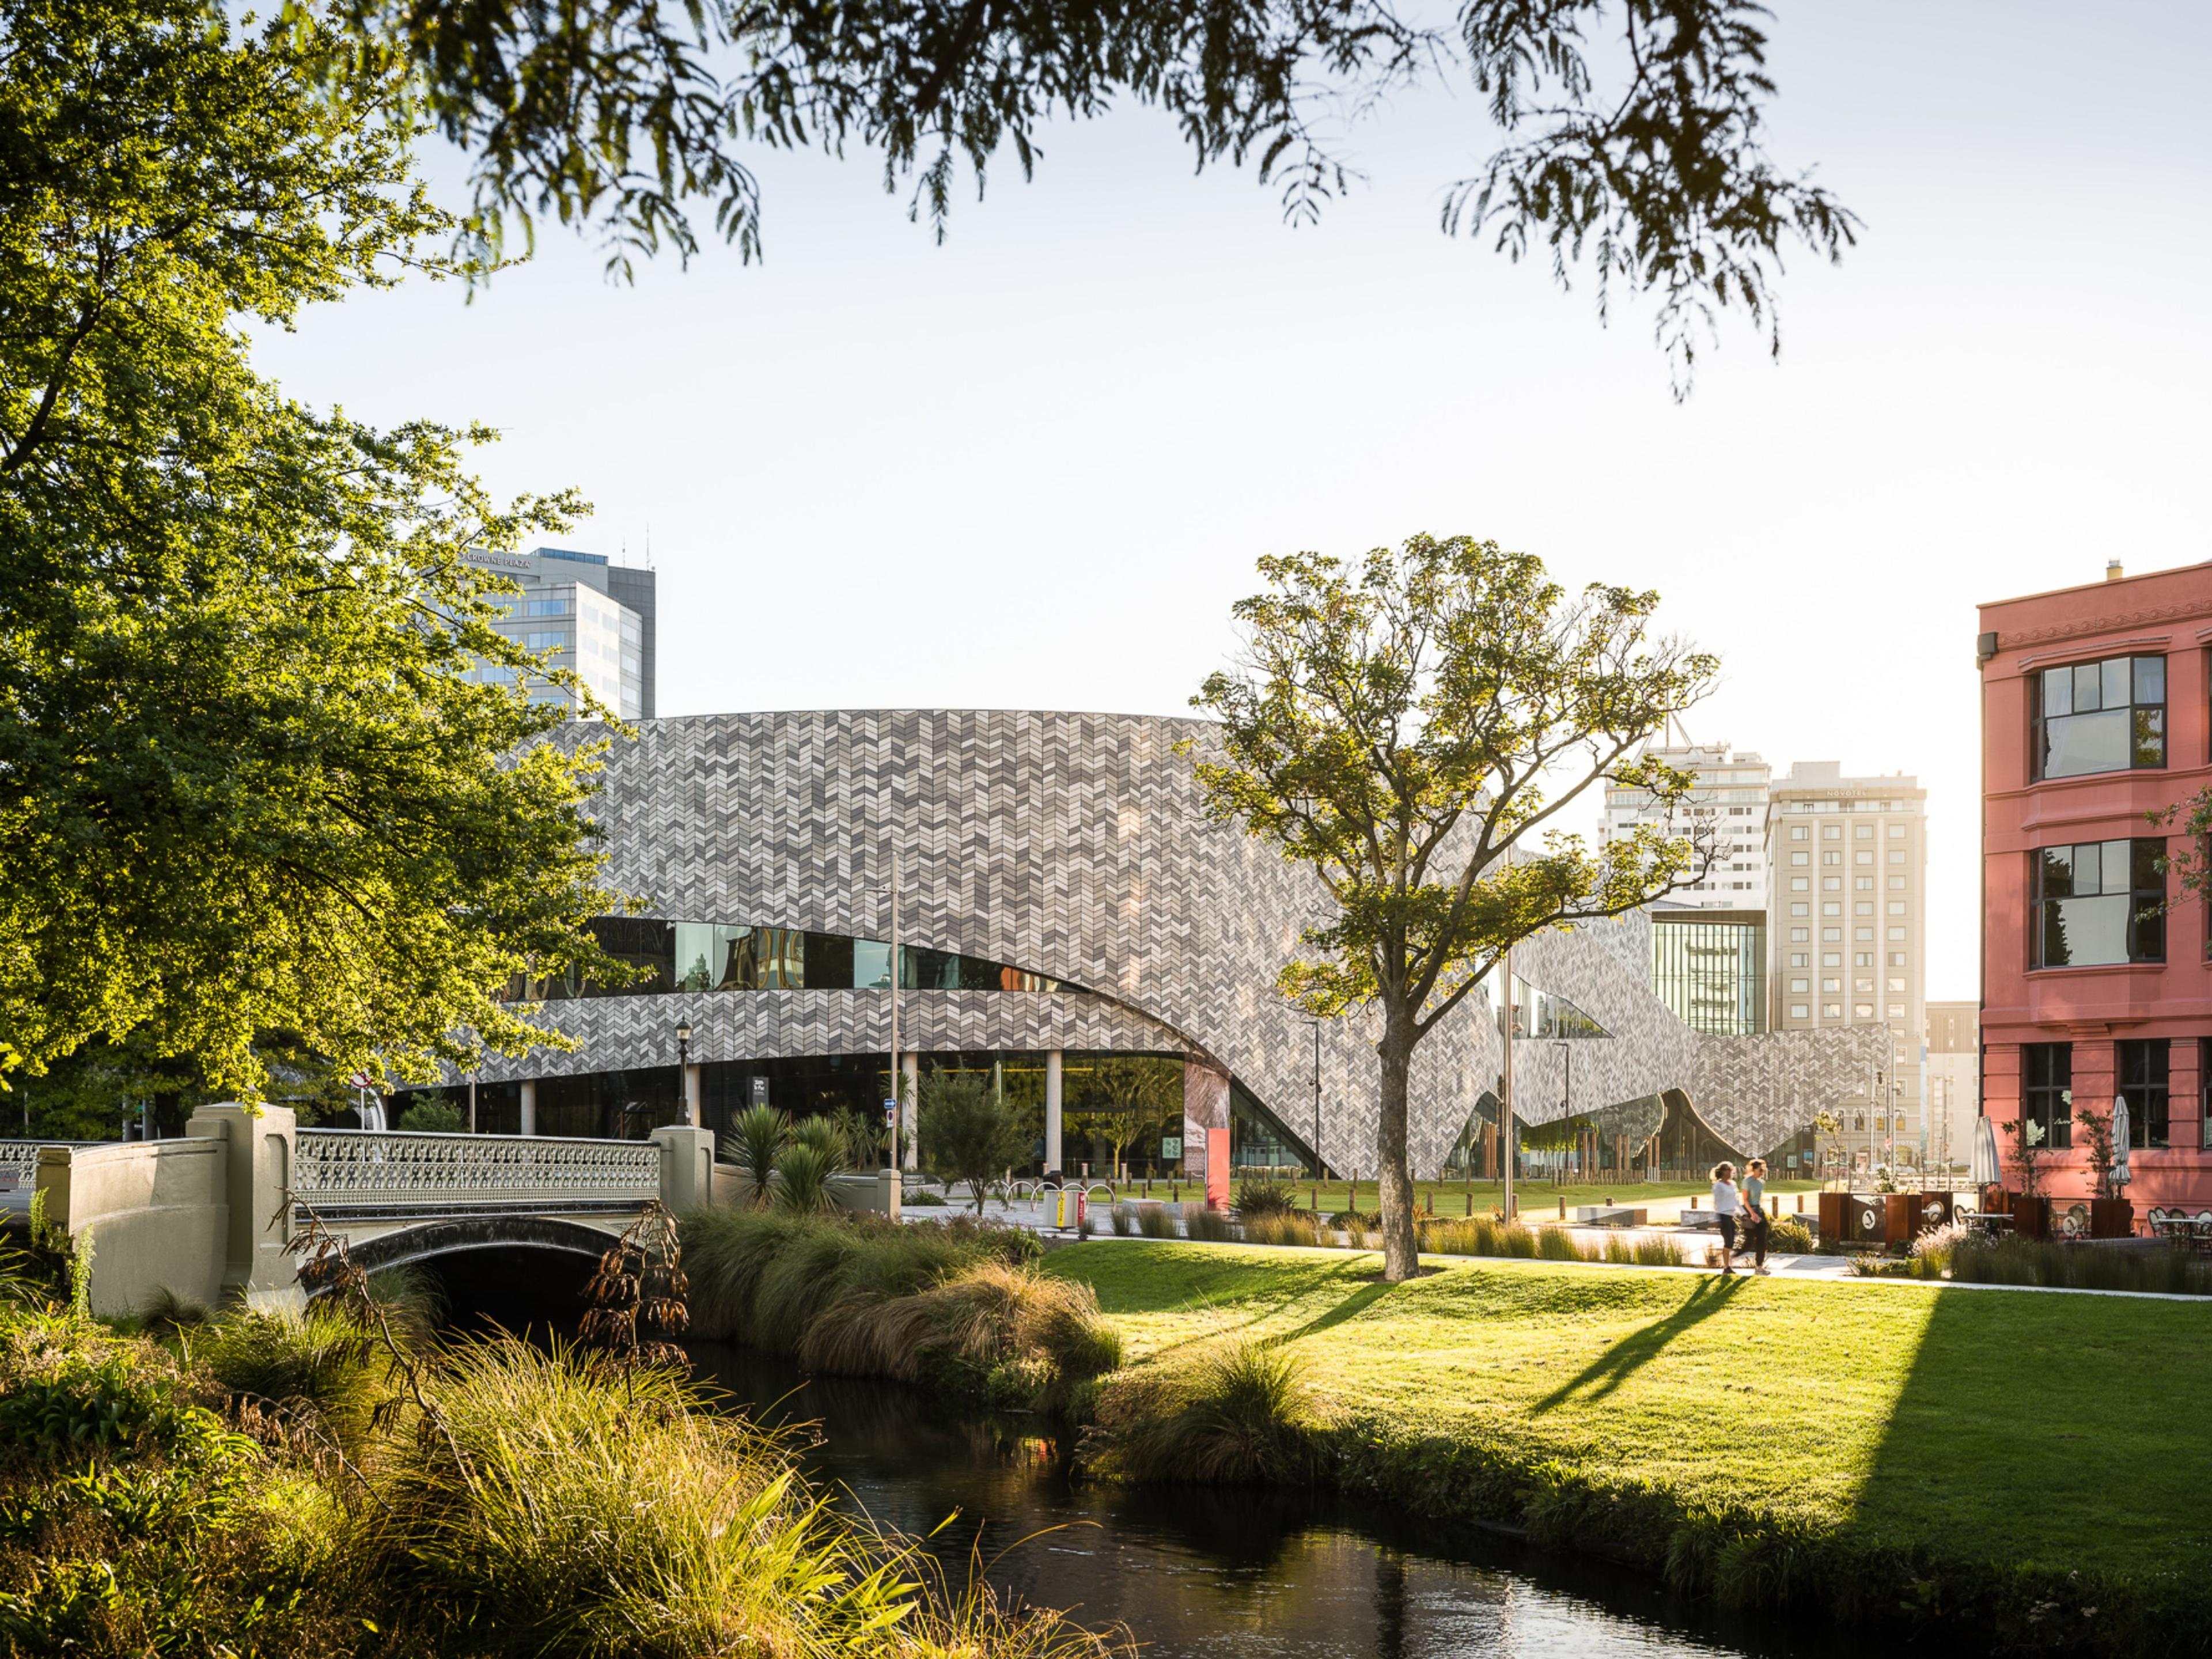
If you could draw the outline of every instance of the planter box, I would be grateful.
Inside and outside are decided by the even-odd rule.
[[[1886,1221],[1885,1237],[1887,1241],[1907,1242],[1916,1238],[1921,1229],[1923,1207],[1922,1194],[1916,1193],[1896,1193],[1885,1195]]]
[[[2109,1239],[2130,1237],[2134,1234],[2133,1205],[2129,1200],[2093,1198],[2090,1201],[2090,1237],[2094,1239]]]
[[[1847,1241],[1851,1236],[1848,1222],[1850,1194],[1837,1192],[1823,1191],[1818,1194],[1818,1235],[1822,1241],[1840,1243]]]
[[[2047,1240],[2051,1232],[2051,1217],[2050,1200],[2044,1197],[2031,1198],[2016,1194],[2010,1194],[2009,1212],[2014,1216],[2014,1232],[2015,1237],[2033,1240]]]

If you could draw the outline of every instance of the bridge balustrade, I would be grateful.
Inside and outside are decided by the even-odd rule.
[[[632,1211],[663,1193],[663,1152],[659,1144],[559,1138],[487,1136],[462,1133],[301,1129],[297,1131],[293,1195],[326,1219],[398,1217],[418,1212],[456,1216],[527,1212],[589,1212]]]

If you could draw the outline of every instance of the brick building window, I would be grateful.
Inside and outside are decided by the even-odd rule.
[[[2136,768],[2162,768],[2166,763],[2164,728],[2166,664],[2164,656],[2123,657],[2047,669],[2034,676],[2032,766],[2035,778],[2057,778]]]
[[[2022,1115],[2041,1127],[2045,1133],[2039,1145],[2041,1150],[2066,1150],[2071,1146],[2071,1043],[2024,1044],[2021,1048],[2023,1084]]]
[[[2129,1146],[2136,1149],[2164,1148],[2168,1146],[2168,1122],[2170,1044],[2166,1039],[2124,1040],[2115,1043],[2119,1096],[2128,1103],[2130,1116]]]
[[[2166,878],[2157,866],[2166,848],[2160,838],[2139,838],[2041,848],[2031,854],[2036,921],[2031,930],[2032,968],[2045,968],[2164,961]]]

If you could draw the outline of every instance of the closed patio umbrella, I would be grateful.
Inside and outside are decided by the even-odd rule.
[[[2112,1115],[2112,1129],[2114,1164],[2111,1177],[2115,1187],[2128,1185],[2131,1179],[2129,1164],[2130,1117],[2128,1105],[2124,1097],[2115,1097]]]
[[[2000,1184],[2001,1168],[1995,1128],[1991,1120],[1984,1115],[1978,1120],[1973,1142],[1970,1171],[1972,1182],[1978,1188],[1985,1188]]]

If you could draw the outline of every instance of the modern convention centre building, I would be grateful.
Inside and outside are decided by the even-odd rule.
[[[546,987],[541,1017],[579,1045],[487,1061],[474,1083],[449,1091],[482,1132],[630,1137],[688,1115],[720,1133],[748,1103],[880,1116],[891,1089],[891,871],[899,866],[899,1046],[907,1071],[973,1070],[1032,1113],[1031,1170],[1172,1171],[1224,1184],[1234,1170],[1374,1170],[1377,1061],[1360,1018],[1315,1023],[1274,995],[1275,977],[1323,902],[1316,879],[1255,838],[1208,819],[1181,744],[1212,740],[1205,721],[1089,713],[927,709],[751,713],[644,720],[613,749],[596,808],[611,887],[641,899],[641,913],[595,923],[605,943],[649,975],[623,988]],[[1573,1159],[1586,1171],[1692,1167],[1723,1155],[1801,1154],[1813,1115],[1859,1088],[1879,1057],[1853,1029],[1718,1035],[1692,1030],[1654,991],[1648,917],[1548,933],[1516,949],[1516,1115],[1527,1163]],[[1493,983],[1468,996],[1416,1051],[1409,1130],[1417,1174],[1495,1173],[1504,998]]]

